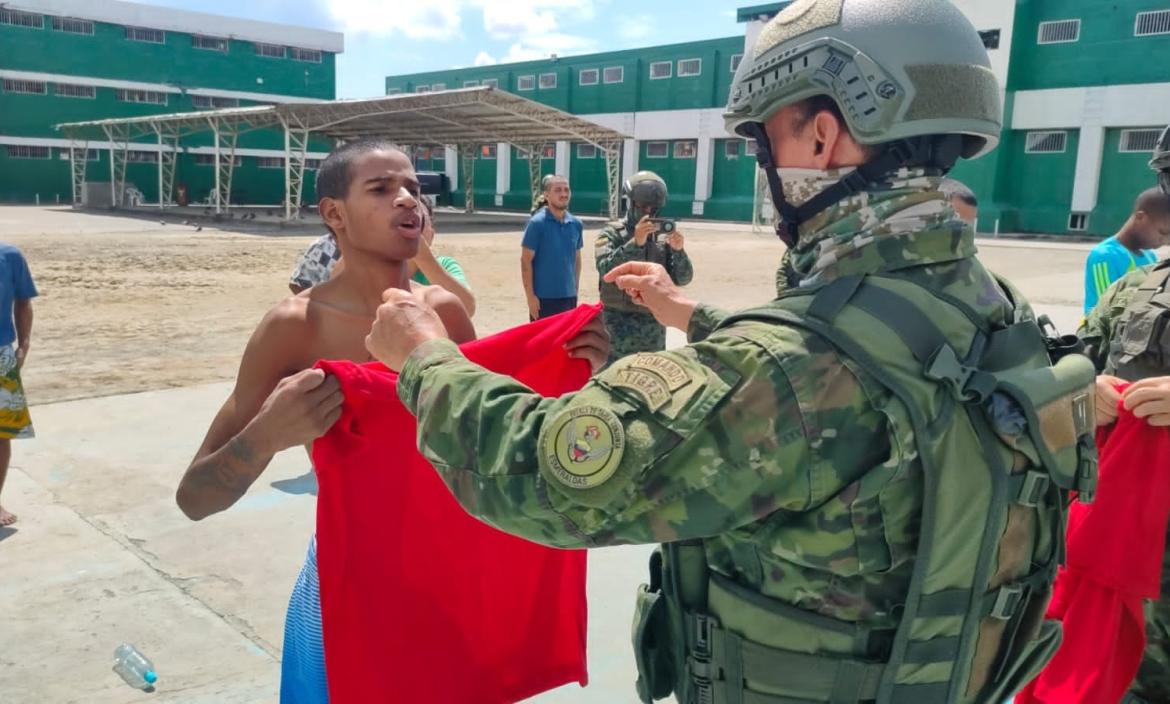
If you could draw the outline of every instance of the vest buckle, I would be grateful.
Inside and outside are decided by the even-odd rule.
[[[973,367],[966,366],[961,362],[953,348],[948,345],[941,345],[931,358],[923,372],[926,378],[938,382],[946,382],[954,396],[959,400],[965,402],[983,402],[994,392],[997,382],[994,376]]]

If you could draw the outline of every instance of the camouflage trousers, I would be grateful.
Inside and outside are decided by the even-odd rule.
[[[1170,553],[1164,557],[1161,581],[1161,598],[1146,605],[1146,631],[1147,643],[1138,673],[1130,692],[1133,697],[1128,701],[1163,702],[1170,702]]]
[[[606,310],[602,314],[610,338],[611,348],[607,364],[611,364],[621,358],[639,352],[655,352],[665,349],[666,331],[650,314]]]

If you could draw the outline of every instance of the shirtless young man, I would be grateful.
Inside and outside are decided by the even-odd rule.
[[[422,231],[419,185],[410,159],[391,145],[380,141],[359,141],[340,147],[323,162],[316,176],[320,215],[338,240],[346,266],[330,280],[281,302],[265,316],[247,344],[233,391],[212,422],[203,443],[177,488],[176,501],[187,516],[195,521],[232,507],[258,478],[278,451],[308,444],[326,432],[340,415],[342,399],[337,380],[311,368],[320,359],[365,362],[371,360],[364,343],[387,288],[417,289],[438,312],[451,338],[461,343],[475,338],[475,329],[457,296],[436,286],[422,287],[410,281],[408,262],[417,255]],[[304,650],[287,647],[297,625],[290,622],[295,611],[290,607],[282,682],[282,702],[325,702],[323,658],[320,652],[307,663],[291,663],[293,653]],[[596,371],[609,351],[603,328],[597,321],[567,345],[571,355],[589,360]],[[319,620],[303,629],[320,639],[319,612],[311,613],[316,594],[315,545],[311,545],[309,558],[293,596],[294,607],[307,579],[312,589],[298,609]]]

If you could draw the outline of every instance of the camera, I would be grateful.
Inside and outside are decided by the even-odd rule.
[[[650,218],[649,221],[655,224],[657,228],[655,234],[671,234],[675,232],[676,228],[676,224],[674,220],[659,218]]]

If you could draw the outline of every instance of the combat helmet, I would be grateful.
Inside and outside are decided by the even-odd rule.
[[[948,172],[958,158],[975,158],[996,146],[1002,125],[1001,91],[979,34],[959,9],[945,0],[794,0],[766,25],[737,70],[724,117],[727,131],[758,141],[757,159],[766,173],[781,218],[777,233],[791,245],[795,242],[799,224],[851,194],[863,190],[901,167],[923,167],[936,174]],[[874,156],[864,165],[798,208],[785,199],[764,125],[779,109],[815,96],[826,96],[836,104],[855,142],[876,147]]]

